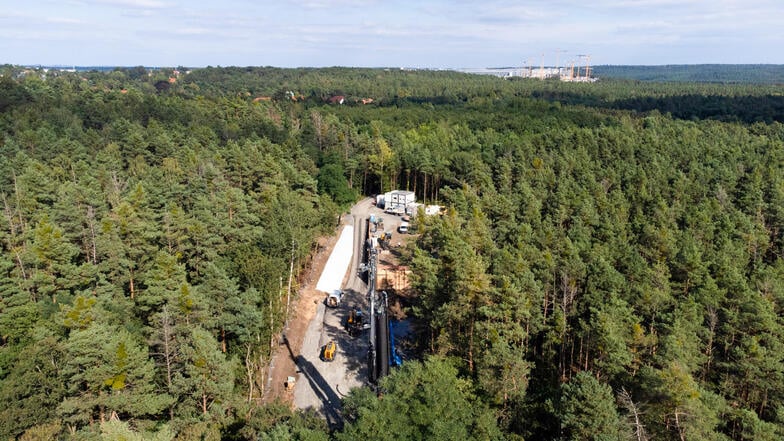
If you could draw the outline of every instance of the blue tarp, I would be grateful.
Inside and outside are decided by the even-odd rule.
[[[389,324],[390,344],[391,354],[390,365],[395,366],[400,366],[402,363],[402,359],[399,354],[396,347],[395,342],[395,329],[400,322],[396,321],[390,321]]]

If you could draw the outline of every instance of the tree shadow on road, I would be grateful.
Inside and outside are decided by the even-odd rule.
[[[342,429],[343,421],[340,411],[341,403],[341,399],[333,389],[322,376],[311,362],[301,355],[295,356],[285,335],[284,334],[283,340],[288,350],[290,356],[296,365],[298,369],[305,377],[319,400],[322,404],[322,408],[328,424],[331,429],[336,430]]]
[[[327,310],[334,319],[324,319],[323,331],[329,340],[335,341],[338,345],[342,359],[348,373],[353,373],[360,378],[366,378],[368,342],[368,330],[363,330],[351,336],[346,328],[346,321],[352,309],[359,309],[364,314],[365,320],[369,323],[369,314],[367,302],[365,296],[348,288],[340,307]]]

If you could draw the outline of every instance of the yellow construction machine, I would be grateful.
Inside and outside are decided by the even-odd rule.
[[[335,356],[336,350],[336,344],[334,341],[330,341],[322,347],[321,352],[321,357],[322,361],[333,361]]]

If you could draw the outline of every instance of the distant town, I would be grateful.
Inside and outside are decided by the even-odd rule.
[[[593,70],[587,62],[582,66],[572,62],[566,66],[547,66],[543,65],[537,66],[482,68],[442,68],[436,69],[430,68],[400,67],[399,70],[422,71],[434,70],[445,71],[454,71],[463,73],[494,76],[507,79],[516,78],[551,79],[557,78],[562,81],[575,82],[593,82],[597,80],[593,75]],[[29,70],[21,72],[22,76],[37,71],[42,71],[45,75],[51,71],[64,72],[88,72],[92,71],[107,72],[117,69],[124,69],[130,66],[74,66],[52,65],[25,65],[21,67]],[[144,66],[149,72],[163,69],[171,69],[171,67],[151,66]],[[178,66],[178,70],[188,73],[190,71]]]
[[[572,65],[568,67],[550,67],[546,66],[536,67],[480,68],[473,68],[455,69],[456,71],[465,73],[487,75],[491,75],[503,78],[523,78],[546,79],[558,79],[569,82],[593,82],[598,79],[592,75],[592,70],[590,66],[576,66]]]

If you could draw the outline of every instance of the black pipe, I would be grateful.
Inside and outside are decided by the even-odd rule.
[[[389,375],[389,334],[388,317],[384,309],[379,315],[377,322],[376,320],[377,328],[376,336],[378,344],[377,347],[377,362],[378,378],[379,378]]]

